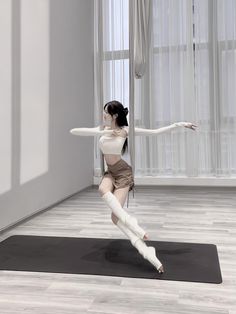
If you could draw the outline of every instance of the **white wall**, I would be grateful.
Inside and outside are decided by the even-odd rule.
[[[20,97],[22,93],[22,73],[23,69],[19,66],[21,58],[20,53],[23,44],[20,40],[20,27],[21,14],[20,2],[12,2],[12,51],[12,96],[11,125],[12,131],[10,136],[12,149],[11,156],[10,187],[0,194],[0,230],[10,226],[19,221],[63,199],[84,188],[93,184],[93,138],[87,137],[82,138],[71,135],[68,130],[75,127],[93,126],[93,42],[93,0],[52,0],[47,1],[49,5],[48,16],[48,60],[48,89],[44,87],[44,99],[48,94],[48,105],[46,100],[41,105],[31,104],[27,107],[22,101],[26,101],[24,97]],[[31,175],[37,165],[45,170],[36,175]],[[27,180],[21,180],[23,170],[28,173]],[[33,145],[38,150],[37,154],[33,154],[32,149]],[[27,134],[31,134],[24,140],[26,145],[22,145],[23,139]],[[40,59],[39,48],[37,46],[37,53]],[[42,46],[42,54],[46,51]],[[40,111],[44,110],[44,114],[40,115]],[[27,96],[27,86],[24,92]],[[24,165],[21,160],[25,160]],[[35,109],[31,108],[35,105]]]

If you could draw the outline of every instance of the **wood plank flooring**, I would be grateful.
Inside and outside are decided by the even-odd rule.
[[[202,187],[172,187],[136,186],[135,196],[131,191],[129,198],[129,206],[126,210],[137,217],[140,224],[149,234],[151,240],[202,243],[212,243],[217,245],[223,280],[222,284],[212,284],[142,279],[87,275],[56,274],[52,273],[0,271],[0,314],[76,314],[80,313],[97,314],[106,313],[139,314],[165,314],[169,313],[182,314],[236,314],[236,188]],[[110,211],[100,197],[96,185],[72,196],[55,207],[32,218],[0,235],[0,241],[12,235],[18,234],[31,235],[81,237],[116,238],[126,238],[110,219]]]

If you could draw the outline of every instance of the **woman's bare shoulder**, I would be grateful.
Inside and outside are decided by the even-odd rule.
[[[127,126],[124,126],[120,127],[116,129],[113,130],[114,135],[116,135],[126,138],[128,135],[128,128]]]
[[[123,126],[123,130],[126,132],[126,136],[128,136],[129,132],[129,126]]]

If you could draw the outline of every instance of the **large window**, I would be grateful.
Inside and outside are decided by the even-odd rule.
[[[196,122],[200,128],[197,134],[180,130],[155,138],[136,138],[136,171],[142,175],[181,176],[232,176],[236,174],[236,149],[234,144],[236,140],[236,108],[235,104],[236,66],[236,1],[230,0],[153,0],[152,15],[153,19],[152,23],[153,27],[150,48],[149,66],[143,79],[135,81],[135,125],[150,128],[157,128],[178,121],[189,121]],[[104,103],[113,99],[120,100],[125,106],[129,106],[129,86],[128,82],[129,64],[128,38],[129,30],[129,23],[128,16],[129,0],[102,0],[103,28],[103,81]]]

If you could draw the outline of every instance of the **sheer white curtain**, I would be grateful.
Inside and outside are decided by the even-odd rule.
[[[152,15],[153,25],[149,58],[149,66],[143,78],[135,81],[135,125],[147,128],[158,128],[179,121],[185,121],[196,122],[199,131],[195,132],[188,129],[176,129],[170,133],[163,134],[156,137],[142,136],[135,136],[135,175],[144,176],[148,175],[162,177],[234,177],[236,172],[236,149],[234,144],[236,139],[236,107],[235,103],[236,95],[236,4],[236,0],[152,0]],[[125,106],[129,107],[129,74],[128,43],[129,29],[128,0],[104,0],[96,3],[102,6],[102,33],[103,43],[102,47],[103,71],[102,87],[103,91],[103,104],[113,99],[121,101]],[[99,175],[99,151],[96,145],[95,167]],[[101,110],[101,105],[95,98],[95,112]],[[101,38],[101,34],[97,34],[98,42]],[[95,116],[95,124],[100,123]]]
[[[196,102],[198,110],[198,121],[201,127],[200,137],[199,158],[199,162],[198,171],[200,175],[235,176],[236,172],[236,106],[235,102],[236,96],[236,0],[210,0],[206,1],[202,0],[195,0],[194,23],[195,21],[195,54],[196,80],[195,84],[196,88]]]
[[[158,128],[179,121],[185,121],[196,122],[196,108],[194,100],[194,60],[192,44],[193,42],[193,35],[192,0],[165,0],[153,2],[153,32],[149,80],[149,109],[150,128]],[[185,129],[176,129],[170,133],[164,134],[161,136],[150,138],[149,143],[150,151],[149,163],[150,173],[160,176],[196,176],[197,151],[198,143],[196,133],[189,132]]]

